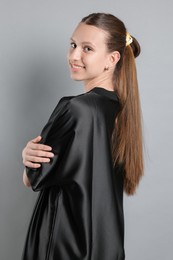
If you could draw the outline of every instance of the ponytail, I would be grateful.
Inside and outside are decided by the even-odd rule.
[[[142,133],[141,114],[139,93],[138,90],[137,74],[136,71],[135,58],[139,55],[140,51],[140,47],[138,43],[134,37],[133,39],[133,43],[127,46],[124,50],[124,54],[120,66],[116,69],[115,74],[115,84],[116,88],[120,101],[121,105],[121,109],[116,119],[115,123],[115,127],[112,136],[112,149],[113,161],[114,165],[123,164],[124,170],[124,188],[125,192],[129,195],[133,195],[140,180],[143,174],[143,156]]]
[[[115,121],[115,126],[113,131],[111,143],[112,147],[112,153],[113,165],[117,167],[119,165],[123,166],[124,178],[124,189],[127,194],[130,195],[134,194],[137,186],[143,174],[143,153],[142,136],[141,115],[140,102],[138,90],[138,86],[135,59],[140,53],[140,46],[136,39],[127,33],[126,27],[122,21],[113,15],[104,13],[93,13],[83,18],[81,22],[86,24],[95,26],[102,29],[107,33],[106,42],[108,52],[118,51],[121,57],[116,66],[114,76],[114,85],[120,101],[121,107],[120,111]]]

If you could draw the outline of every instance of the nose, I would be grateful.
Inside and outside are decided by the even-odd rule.
[[[71,60],[80,60],[81,58],[81,51],[79,47],[75,47],[77,48],[71,50],[69,54],[70,61]]]

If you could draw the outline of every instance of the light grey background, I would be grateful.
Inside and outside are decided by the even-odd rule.
[[[66,53],[69,43],[69,39],[74,28],[82,17],[92,12],[111,12],[124,21],[130,33],[138,39],[142,48],[141,56],[137,60],[137,65],[144,125],[144,136],[146,145],[145,156],[145,174],[135,196],[131,197],[124,196],[125,226],[125,247],[127,260],[170,260],[173,256],[172,250],[173,242],[173,179],[172,152],[173,148],[172,135],[173,131],[172,114],[173,109],[172,100],[172,78],[173,60],[172,49],[173,39],[172,30],[173,18],[172,14],[173,4],[171,0],[160,1],[154,0],[147,1],[130,0],[132,1],[112,0],[102,1],[98,0],[54,1],[0,0],[0,146],[0,260],[20,260],[29,222],[37,195],[30,189],[25,188],[22,182],[23,169],[21,155],[22,150],[27,141],[38,135],[60,98],[65,95],[75,95],[83,92],[82,84],[71,81],[66,61]]]

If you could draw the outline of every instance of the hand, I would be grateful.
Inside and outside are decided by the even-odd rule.
[[[36,138],[28,142],[26,146],[23,150],[22,152],[23,164],[28,167],[33,168],[38,168],[42,165],[39,163],[50,162],[50,158],[54,157],[54,155],[51,151],[52,149],[51,147],[46,145],[40,144],[39,143],[41,139],[41,136],[37,136]]]

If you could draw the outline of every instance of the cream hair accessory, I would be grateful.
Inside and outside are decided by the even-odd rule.
[[[130,45],[133,41],[133,39],[131,35],[127,32],[126,35],[126,46]]]

